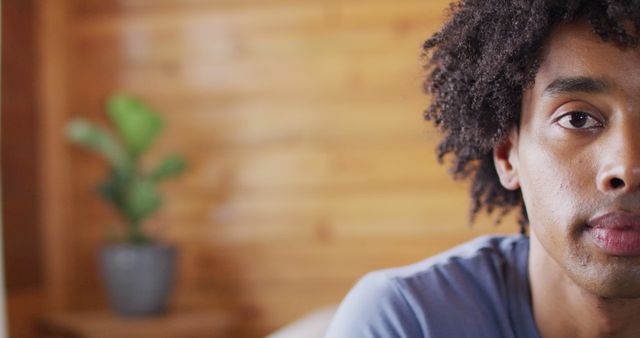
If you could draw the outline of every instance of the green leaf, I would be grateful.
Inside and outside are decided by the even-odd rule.
[[[156,138],[163,127],[163,122],[160,116],[149,107],[137,98],[123,94],[111,96],[107,101],[107,112],[112,122],[116,128],[130,155],[135,159],[147,150]]]
[[[128,185],[129,177],[122,176],[120,173],[112,169],[109,175],[106,180],[98,185],[97,190],[101,197],[107,201],[113,204],[118,211],[126,217],[126,208],[124,204],[125,202],[123,197],[126,189]]]
[[[163,161],[151,172],[150,176],[153,181],[158,182],[168,178],[176,176],[182,172],[183,172],[186,166],[186,161],[180,156],[175,154],[171,154],[163,159]]]
[[[113,137],[109,131],[83,119],[74,119],[67,125],[66,133],[69,139],[73,142],[90,150],[96,151],[107,159],[113,167],[117,170],[125,172],[131,170],[131,162],[123,148]]]
[[[142,220],[155,212],[163,203],[156,184],[149,179],[137,178],[130,182],[126,193],[124,204],[126,207],[126,215],[131,225],[137,226]]]

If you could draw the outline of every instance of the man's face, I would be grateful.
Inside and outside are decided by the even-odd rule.
[[[545,51],[534,85],[524,93],[522,117],[519,131],[512,131],[510,138],[512,142],[509,154],[515,181],[521,188],[530,221],[532,236],[532,248],[536,246],[578,286],[600,297],[640,297],[640,49],[622,50],[610,43],[604,43],[591,31],[585,22],[562,26],[554,31]]]

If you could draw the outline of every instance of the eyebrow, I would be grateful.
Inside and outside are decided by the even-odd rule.
[[[544,93],[545,96],[552,96],[565,93],[573,93],[577,92],[590,93],[602,93],[611,89],[611,86],[606,81],[589,77],[567,77],[565,78],[559,78],[553,81],[550,85],[545,88]]]

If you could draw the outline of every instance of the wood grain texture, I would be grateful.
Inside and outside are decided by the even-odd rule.
[[[7,1],[3,4],[2,19],[2,48],[4,52],[2,59],[2,104],[2,185],[3,235],[5,239],[4,254],[6,285],[8,293],[22,289],[39,287],[42,282],[39,246],[33,239],[39,237],[38,220],[38,142],[37,115],[34,103],[37,96],[35,81],[36,75],[35,66],[36,48],[34,20],[35,12],[34,0],[26,1]]]
[[[477,235],[495,231],[489,219],[481,219],[475,229],[467,226],[468,193],[464,184],[452,182],[443,166],[437,164],[434,151],[439,135],[421,119],[428,100],[421,93],[420,45],[441,24],[448,1],[276,0],[207,1],[203,0],[78,0],[70,1],[64,37],[69,46],[69,67],[56,76],[61,83],[68,82],[69,94],[52,103],[56,122],[72,114],[101,119],[102,99],[115,88],[139,95],[164,114],[168,122],[166,133],[146,160],[153,161],[167,151],[180,151],[188,157],[190,165],[187,174],[166,186],[166,208],[147,225],[150,231],[181,247],[180,270],[173,308],[224,308],[235,314],[238,322],[250,328],[246,336],[260,336],[320,306],[337,303],[356,280],[367,271],[410,263],[434,254]],[[69,230],[50,241],[68,244],[65,267],[52,267],[54,274],[69,281],[59,293],[67,296],[67,310],[79,310],[106,306],[94,258],[108,223],[116,219],[95,195],[92,188],[105,169],[101,162],[57,139],[47,138],[59,152],[70,152],[69,169],[51,162],[49,168],[65,178],[56,188],[69,190],[70,198],[61,207]],[[497,230],[515,232],[516,225],[506,225]]]
[[[70,98],[68,90],[69,66],[70,55],[68,46],[69,36],[68,28],[71,18],[68,17],[68,1],[53,2],[44,0],[37,1],[37,33],[39,53],[37,62],[39,71],[38,82],[38,93],[40,105],[38,109],[38,128],[40,132],[39,146],[40,152],[38,173],[41,185],[40,210],[45,291],[48,309],[56,311],[68,307],[72,302],[72,288],[76,274],[74,256],[77,239],[74,232],[70,231],[70,226],[74,217],[71,200],[69,199],[72,167],[68,149],[62,138],[64,123],[68,115]]]

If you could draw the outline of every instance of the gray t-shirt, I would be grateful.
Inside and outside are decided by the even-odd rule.
[[[468,337],[479,338],[485,337],[490,338],[510,337],[519,338],[539,338],[532,312],[528,279],[528,262],[529,240],[525,235],[512,236],[491,236],[481,237],[452,249],[439,255],[409,266],[370,273],[361,279],[348,294],[340,306],[328,331],[326,338],[417,338],[421,337],[438,338]]]

